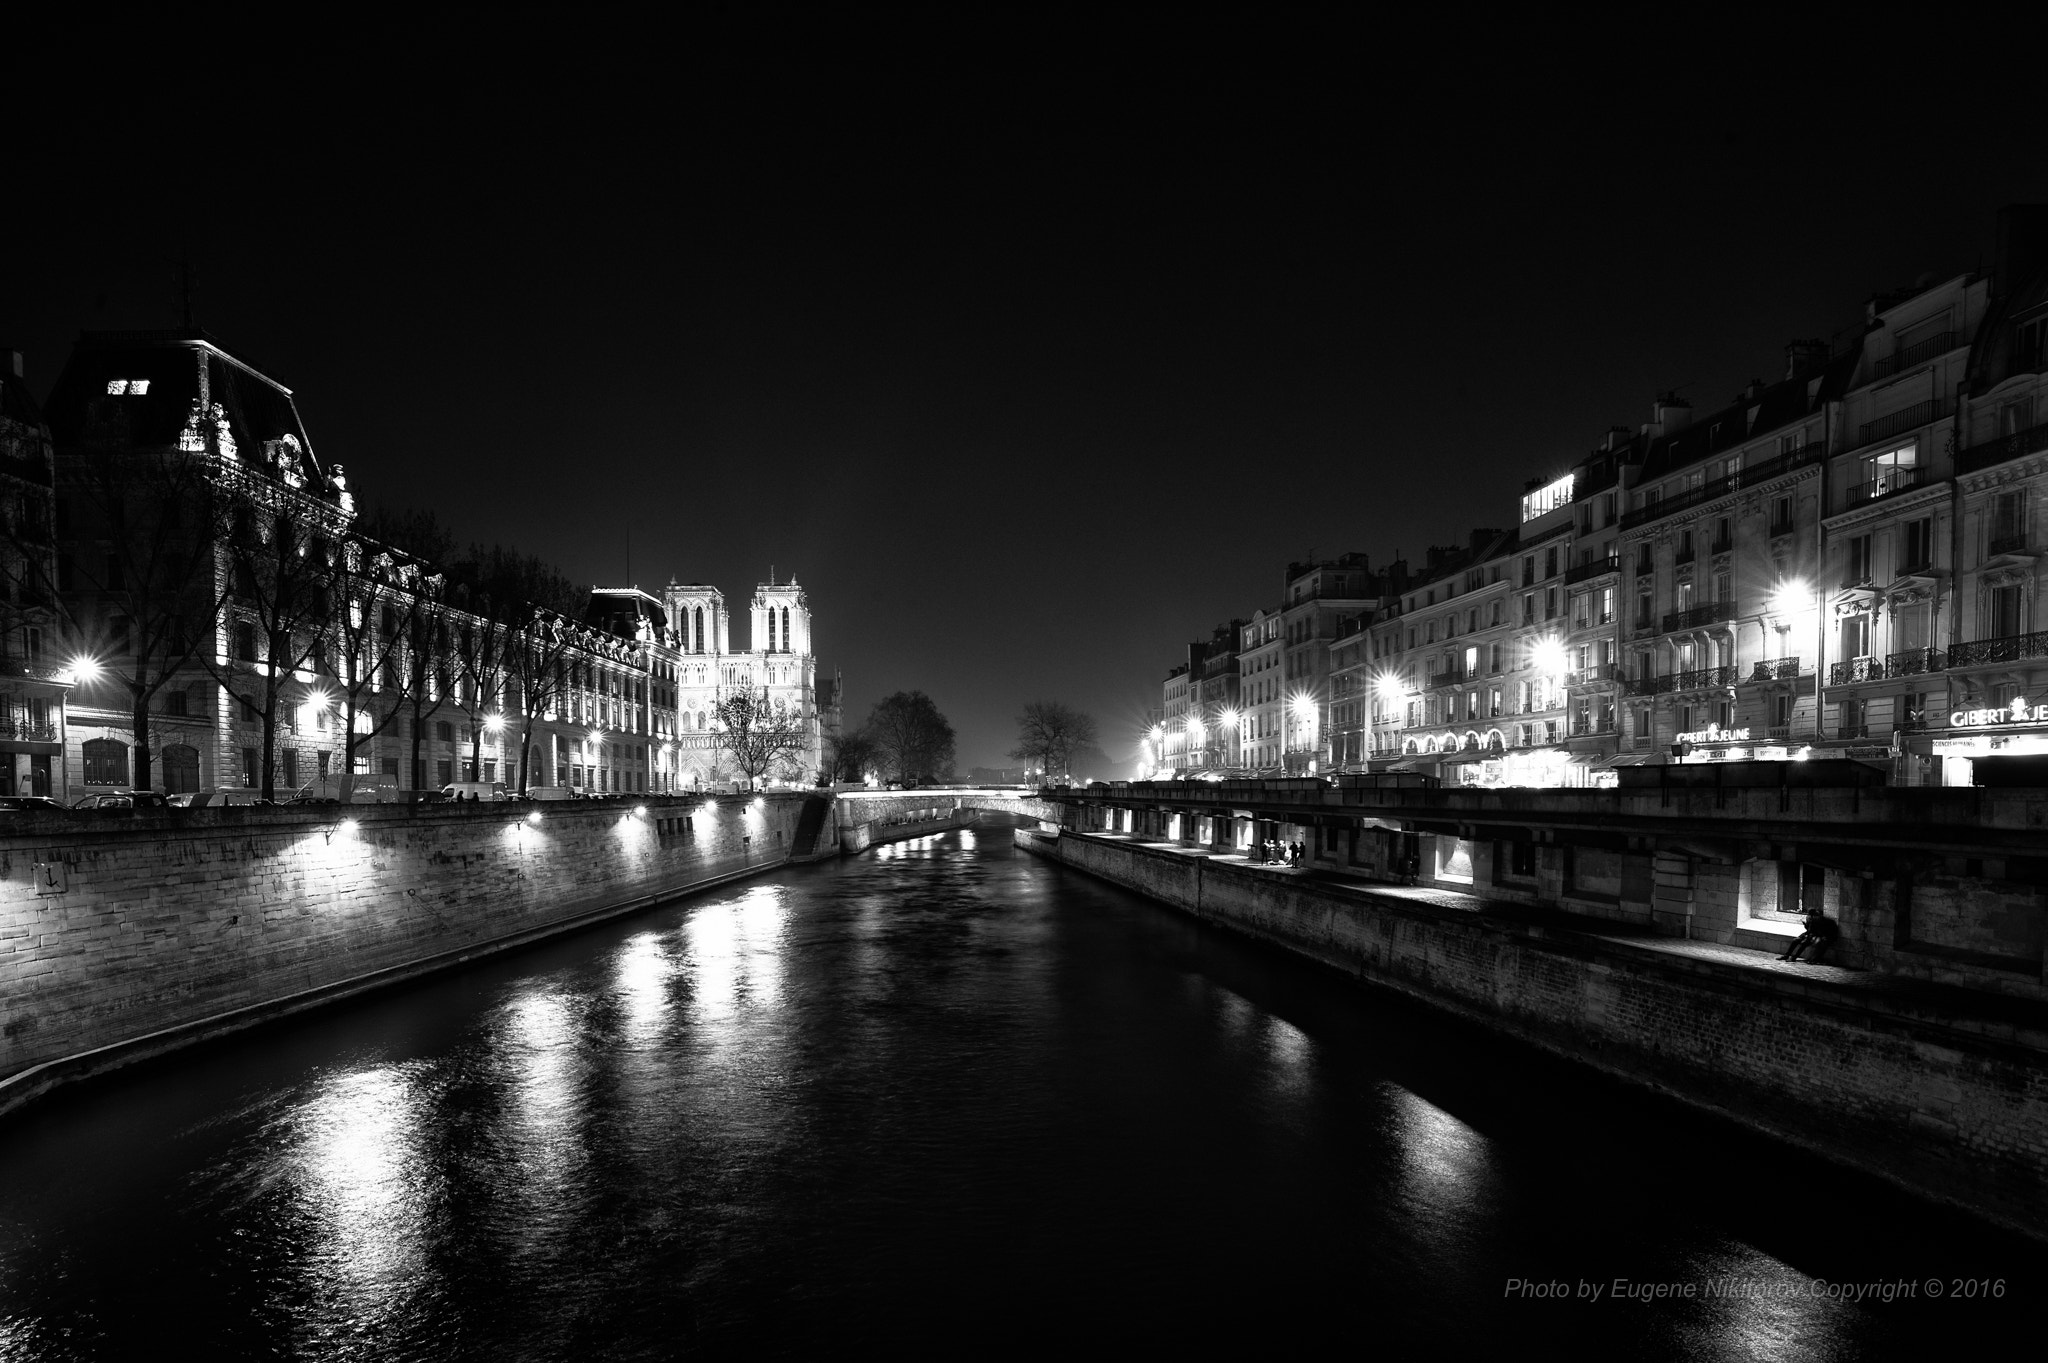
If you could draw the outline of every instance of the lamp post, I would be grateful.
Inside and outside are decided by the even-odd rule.
[[[1233,769],[1239,766],[1239,754],[1241,746],[1239,739],[1240,713],[1234,709],[1225,709],[1219,716],[1220,729],[1226,748],[1223,765]]]

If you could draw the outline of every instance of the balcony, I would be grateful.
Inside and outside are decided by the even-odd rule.
[[[1800,659],[1795,657],[1761,661],[1754,665],[1749,681],[1754,682],[1763,682],[1796,679],[1800,673]]]
[[[1714,602],[1667,614],[1663,618],[1663,632],[1691,629],[1732,620],[1736,614],[1735,602]]]
[[[1993,557],[2012,554],[2025,554],[2028,550],[2028,536],[2022,533],[1992,536],[1987,543],[1987,557]]]
[[[1734,548],[1732,538],[1718,538],[1710,544],[1708,551],[1710,555],[1719,555],[1731,553]]]
[[[2033,632],[1958,644],[1949,650],[1948,660],[1950,668],[1958,668],[2044,657],[2048,657],[2048,632]]]
[[[1610,662],[1596,665],[1568,674],[1566,678],[1566,686],[1583,686],[1615,680],[1617,675],[1617,664]]]
[[[1968,340],[1964,332],[1948,331],[1901,349],[1889,356],[1872,361],[1865,383],[1873,383],[1912,368],[1962,346]]]
[[[1646,576],[1654,574],[1655,570],[1654,559],[1647,554],[1638,558],[1634,570],[1637,576]]]
[[[1619,526],[1624,529],[1647,523],[1710,501],[1742,488],[1753,486],[1819,460],[1823,453],[1823,446],[1816,442],[1683,491],[1622,515]]]
[[[1431,689],[1464,683],[1476,676],[1477,672],[1468,672],[1460,666],[1424,676],[1423,689]]]
[[[1622,689],[1624,694],[1632,696],[1650,696],[1669,692],[1674,689],[1675,677],[1670,674],[1659,676],[1622,679]]]
[[[1927,425],[1950,414],[1954,407],[1949,398],[1934,398],[1862,424],[1857,444],[1866,444]]]
[[[1769,529],[1769,533],[1772,538],[1779,538],[1793,534],[1797,527],[1796,519],[1786,519],[1784,520],[1773,520]]]
[[[1570,733],[1572,737],[1585,737],[1611,734],[1615,732],[1615,723],[1611,719],[1603,722],[1590,720],[1576,720],[1571,724]]]
[[[0,741],[20,741],[54,743],[59,741],[59,727],[51,721],[39,724],[24,721],[0,721]]]
[[[1865,482],[1851,486],[1847,494],[1847,504],[1876,500],[1922,485],[1923,470],[1917,467],[1897,467],[1887,469],[1882,475]]]
[[[1674,551],[1673,558],[1674,566],[1689,564],[1695,561],[1696,555],[1694,548],[1689,545]]]
[[[1829,670],[1828,684],[1832,686],[1846,685],[1883,680],[1886,675],[1886,661],[1873,657],[1861,657],[1832,664]]]
[[[1678,691],[1727,688],[1735,685],[1739,669],[1731,665],[1681,672],[1674,675],[1672,689]]]
[[[1886,675],[1893,678],[1942,672],[1948,667],[1947,657],[1942,651],[1930,648],[1923,648],[1894,653],[1887,656],[1884,665]]]
[[[1792,725],[1769,725],[1766,730],[1767,738],[1776,741],[1790,740]]]
[[[1957,472],[1968,473],[2048,449],[2048,423],[2042,423],[1963,450],[1957,457]]]
[[[1618,572],[1620,564],[1618,556],[1609,556],[1573,566],[1566,571],[1564,579],[1566,585],[1572,585],[1595,577]]]
[[[1860,723],[1856,724],[1843,723],[1838,725],[1835,736],[1839,739],[1846,740],[1866,739],[1869,735],[1869,725]]]

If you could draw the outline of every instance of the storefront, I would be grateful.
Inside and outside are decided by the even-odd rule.
[[[1488,789],[1511,788],[1600,788],[1614,786],[1616,778],[1603,757],[1592,754],[1574,754],[1563,749],[1541,748],[1463,753],[1445,759],[1442,778],[1445,785]]]
[[[1670,761],[1687,764],[1739,761],[1770,761],[1803,760],[1812,752],[1807,745],[1782,742],[1757,741],[1750,728],[1722,728],[1716,724],[1702,730],[1678,733]]]
[[[1982,758],[2048,756],[2048,705],[2030,705],[2023,697],[2009,705],[1994,708],[1960,709],[1949,713],[1947,735],[1931,739],[1930,754],[1939,761],[1938,782],[1948,786],[1968,786],[1978,783],[1973,763]]]

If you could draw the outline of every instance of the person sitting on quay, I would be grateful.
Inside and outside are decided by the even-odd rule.
[[[1790,945],[1780,959],[1787,962],[1799,960],[1802,952],[1812,947],[1807,963],[1817,963],[1839,935],[1839,926],[1816,907],[1807,913],[1804,920],[1804,930]]]

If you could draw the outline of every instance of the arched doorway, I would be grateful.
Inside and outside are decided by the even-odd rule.
[[[170,794],[195,792],[199,790],[199,755],[197,749],[189,745],[178,744],[166,746],[161,752],[164,792]]]

